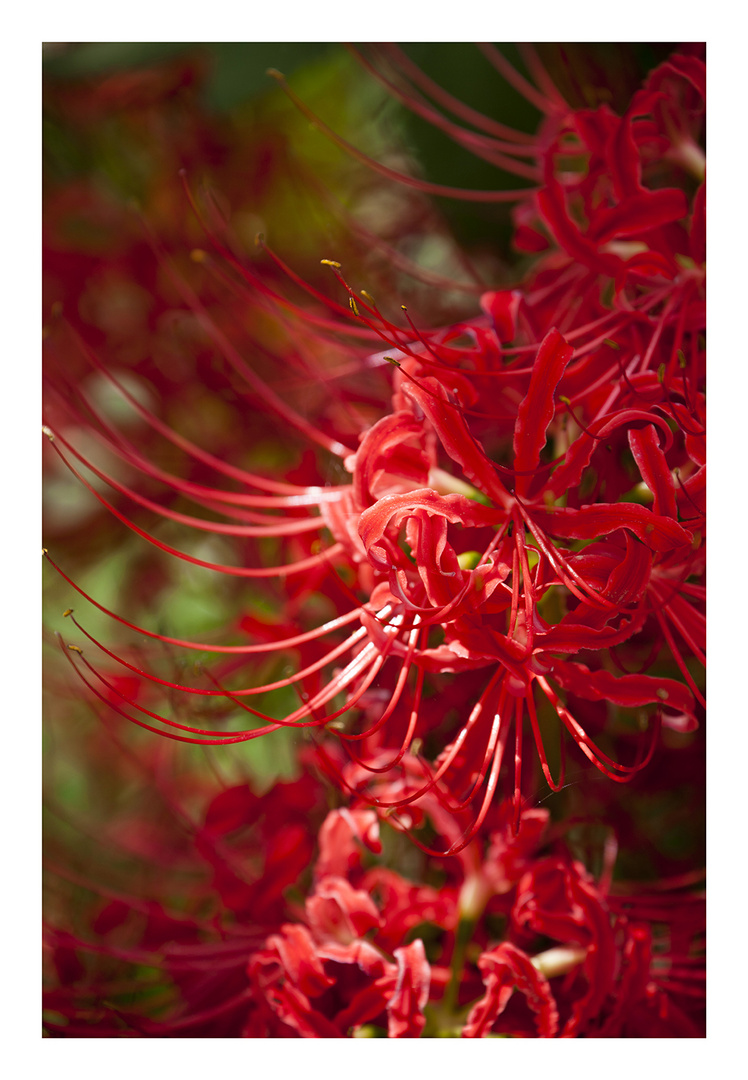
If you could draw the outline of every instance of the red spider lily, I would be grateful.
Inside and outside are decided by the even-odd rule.
[[[692,918],[686,938],[689,957],[667,961],[662,970],[670,970],[670,965],[687,972],[684,983],[671,982],[668,989],[675,999],[670,998],[653,956],[653,933],[646,923],[611,914],[618,901],[605,897],[580,865],[556,857],[539,860],[519,883],[511,918],[521,940],[529,931],[564,943],[532,958],[522,949],[505,941],[482,955],[478,962],[486,989],[484,997],[470,1010],[462,1037],[483,1037],[492,1030],[544,1037],[609,1037],[687,1034],[693,1037],[703,1034],[703,1028],[693,1012],[693,998],[703,1000],[703,898],[693,896]],[[507,1008],[516,990],[526,998],[529,1009],[522,1010]]]
[[[687,690],[672,680],[640,675],[615,676],[553,655],[620,646],[641,629],[648,613],[642,602],[656,566],[686,563],[692,535],[677,522],[673,485],[654,431],[664,429],[666,446],[672,441],[664,420],[635,409],[611,409],[569,447],[554,472],[541,464],[541,452],[556,409],[554,394],[572,355],[572,349],[554,329],[539,347],[513,426],[513,468],[497,467],[468,427],[467,416],[477,412],[458,403],[476,395],[467,377],[453,369],[448,375],[437,344],[429,349],[435,360],[412,353],[398,364],[393,401],[396,410],[363,435],[358,452],[345,458],[353,483],[324,491],[324,503],[313,490],[271,499],[317,502],[322,518],[289,520],[282,533],[326,523],[335,540],[325,558],[345,554],[372,596],[369,602],[314,632],[263,645],[230,647],[239,654],[265,652],[282,644],[302,644],[355,619],[361,628],[294,677],[255,687],[224,691],[218,678],[215,690],[193,690],[203,696],[223,696],[271,724],[325,725],[360,701],[390,659],[400,668],[391,699],[379,718],[352,739],[370,744],[397,709],[410,670],[460,673],[494,665],[494,673],[455,741],[443,752],[431,785],[453,768],[478,770],[472,794],[487,780],[474,828],[491,803],[512,720],[516,728],[515,789],[519,814],[523,710],[527,709],[544,772],[554,788],[537,720],[533,687],[536,682],[588,759],[613,779],[626,779],[643,764],[619,765],[589,739],[558,696],[548,675],[566,691],[627,706],[667,703],[666,723],[690,725],[695,717]],[[549,509],[547,499],[574,479],[579,481],[598,441],[626,428],[643,476],[657,492],[654,510],[635,504],[602,503]],[[243,704],[242,698],[306,679],[346,653],[351,659],[329,682],[279,722]],[[554,627],[541,616],[543,601],[550,589],[564,588],[576,604]],[[393,767],[424,732],[416,700],[405,736],[392,761]],[[560,547],[554,535],[585,540],[608,537],[608,545],[593,545],[576,555]],[[167,720],[127,699],[135,708],[189,738],[208,732]],[[268,577],[280,569],[228,568],[228,572],[249,577]],[[211,736],[215,742],[254,738],[262,729]],[[322,713],[334,696],[351,686],[344,708]],[[191,688],[152,676],[120,657],[126,667],[167,687]],[[449,526],[459,526],[462,559],[450,541]],[[321,562],[325,556],[313,556],[293,566],[298,572]],[[94,468],[117,489],[142,501],[136,493]],[[440,467],[445,457],[461,469],[461,477]],[[430,646],[431,628],[442,631],[443,644]],[[263,526],[234,526],[231,531],[257,533]],[[528,551],[538,560],[531,575]],[[65,436],[56,440],[75,453]]]
[[[425,1025],[423,1010],[429,996],[431,974],[420,940],[394,951],[394,964],[364,940],[354,940],[353,934],[344,941],[318,923],[313,936],[302,927],[285,926],[279,935],[270,938],[261,952],[255,954],[250,962],[250,973],[256,996],[270,1014],[269,1023],[263,1028],[256,1022],[248,1033],[254,1036],[298,1033],[303,1037],[343,1037],[351,1028],[375,1021],[386,1012],[389,1037],[419,1037]],[[358,915],[359,935],[379,921],[376,909],[365,893],[353,894],[335,879],[325,879],[307,905],[327,898],[351,919]],[[279,1020],[288,1030],[277,1030]]]
[[[258,796],[247,783],[217,787],[202,774],[196,799],[195,771],[183,775],[175,756],[128,754],[102,711],[103,729],[113,744],[101,743],[100,770],[130,794],[115,816],[87,826],[91,841],[68,866],[49,848],[48,879],[53,888],[45,931],[47,965],[46,1030],[52,1037],[340,1037],[382,1035],[395,1038],[443,1035],[541,1037],[693,1036],[702,1034],[703,964],[703,900],[694,889],[699,876],[610,887],[615,849],[606,844],[603,873],[597,881],[569,853],[546,809],[524,809],[515,834],[511,802],[495,802],[471,843],[454,859],[420,858],[406,879],[390,864],[397,845],[386,811],[378,815],[359,800],[324,815],[324,787],[308,774]],[[417,807],[447,838],[460,837],[464,825],[443,802],[444,790],[433,788]],[[68,889],[92,900],[77,912],[73,930],[60,921]],[[147,779],[133,798],[132,770]]]
[[[449,1024],[462,1015],[462,1037],[476,1038],[492,1033],[542,1037],[617,1037],[623,1034],[698,1034],[704,958],[699,936],[703,927],[703,903],[694,895],[686,922],[664,903],[656,910],[644,892],[635,893],[629,905],[606,895],[580,865],[562,857],[539,858],[533,852],[541,838],[537,832],[524,837],[524,860],[531,868],[520,878],[516,869],[497,892],[492,882],[494,852],[510,833],[507,813],[503,833],[496,834],[483,860],[475,850],[469,861],[482,881],[483,905],[476,905],[474,880],[465,876],[461,889],[436,891],[406,883],[396,873],[376,869],[354,873],[355,888],[342,878],[318,876],[313,894],[306,900],[305,925],[288,924],[251,958],[249,968],[258,1009],[246,1034],[333,1038],[385,1027],[389,1037],[418,1037],[429,1024]],[[438,962],[427,960],[423,942],[417,938],[404,947],[409,926],[428,924],[441,926],[442,950]],[[510,915],[508,939],[497,945],[486,941],[481,926],[484,911],[497,910],[496,904]],[[477,960],[466,964],[459,941],[469,926],[471,933]],[[653,935],[649,921],[653,916],[673,927],[670,941]],[[532,941],[538,937],[560,943],[533,954]],[[517,995],[525,995],[535,1020],[530,1020]],[[666,947],[668,959],[657,960],[657,948]],[[481,998],[477,971],[486,986]]]
[[[240,468],[204,451],[136,399],[71,326],[65,344],[118,388],[144,423],[194,464],[199,480],[153,462],[78,389],[54,374],[59,420],[46,428],[58,457],[100,503],[143,540],[186,563],[257,582],[288,581],[293,608],[322,588],[335,597],[335,615],[316,626],[285,613],[266,641],[225,645],[170,637],[119,618],[127,627],[169,646],[220,654],[200,686],[156,674],[129,652],[116,653],[73,619],[91,643],[143,682],[253,717],[242,730],[185,723],[130,693],[73,644],[68,657],[92,692],[134,723],[180,742],[234,744],[286,726],[320,730],[342,721],[337,735],[372,783],[397,768],[407,773],[406,791],[370,796],[357,773],[357,795],[398,813],[446,786],[454,814],[470,807],[472,818],[446,849],[457,854],[476,836],[491,807],[514,731],[514,822],[520,823],[527,720],[543,774],[554,791],[563,786],[567,734],[592,764],[610,779],[626,782],[653,754],[661,724],[686,733],[695,726],[702,692],[687,655],[703,663],[703,270],[694,255],[703,251],[703,193],[695,195],[689,231],[678,225],[690,213],[683,187],[649,187],[648,176],[694,163],[699,129],[699,60],[681,57],[655,74],[625,113],[569,109],[528,53],[540,84],[534,91],[491,50],[492,61],[547,115],[541,138],[532,142],[495,130],[473,139],[451,124],[450,136],[505,168],[513,138],[514,172],[543,182],[532,203],[561,250],[542,257],[528,286],[482,296],[483,315],[439,331],[419,331],[406,311],[404,326],[388,319],[366,291],[355,292],[329,259],[349,309],[310,284],[315,309],[294,302],[238,258],[208,224],[207,235],[218,257],[199,251],[196,263],[225,294],[246,304],[258,325],[272,313],[277,334],[273,350],[258,341],[259,354],[309,374],[330,392],[313,420],[248,363],[216,314],[153,238],[150,244],[170,287],[264,418],[333,459],[340,483],[298,481]],[[647,736],[626,764],[612,755],[605,726],[595,739],[575,715],[582,702],[609,703],[615,712],[646,709]],[[235,544],[236,563],[189,553],[145,526],[131,506]],[[338,381],[334,365],[322,358],[335,341],[359,373],[393,371],[390,401],[377,400],[378,420],[364,394]],[[246,663],[285,650],[298,651],[298,671],[279,678],[255,676]],[[302,703],[280,715],[247,704],[247,698],[294,687]],[[102,464],[76,444],[75,428],[87,423],[118,468]],[[459,717],[428,696],[446,683],[458,687]],[[549,762],[547,717],[559,733],[557,779]],[[210,519],[172,507],[173,496],[212,513]],[[472,192],[470,199],[519,199],[521,192]],[[242,486],[239,491],[204,480],[204,469]],[[584,168],[563,168],[568,153],[585,155]],[[340,345],[340,333],[368,344],[368,351]],[[265,246],[274,268],[286,273],[285,263]],[[261,543],[278,554],[263,562]],[[426,192],[446,189],[413,181]]]
[[[635,890],[608,897],[579,864],[560,856],[538,857],[539,833],[511,838],[510,813],[483,856],[477,847],[469,855],[472,879],[450,869],[456,885],[436,890],[381,867],[362,868],[360,855],[351,861],[364,820],[354,825],[350,810],[341,810],[327,817],[324,859],[348,861],[346,877],[325,873],[318,860],[314,885],[295,917],[261,940],[236,926],[221,948],[188,935],[182,945],[170,945],[158,937],[159,958],[150,949],[116,946],[111,936],[121,913],[110,903],[96,920],[89,942],[50,929],[48,939],[58,974],[58,988],[47,992],[47,1007],[66,1021],[49,1020],[49,1032],[60,1037],[87,1034],[151,1037],[221,1034],[254,1037],[339,1038],[383,1033],[392,1038],[455,1033],[471,1039],[498,1033],[518,1037],[602,1037],[701,1034],[703,904],[696,894],[674,908],[667,882],[658,894]],[[178,987],[177,1003],[166,1004],[169,1015],[151,1019],[148,1008],[94,1004],[105,992],[108,1002],[127,992],[127,983],[93,983],[81,958],[89,954],[126,963],[148,963],[171,975]],[[502,844],[506,851],[523,842],[525,874],[518,867],[496,887],[494,854]],[[507,919],[505,939],[497,943],[488,928],[500,913]],[[482,902],[476,906],[475,877],[481,878]],[[242,948],[249,979],[239,978]],[[189,919],[181,919],[185,934],[195,934]],[[174,929],[165,923],[159,932],[173,937]],[[547,943],[538,952],[535,940]]]

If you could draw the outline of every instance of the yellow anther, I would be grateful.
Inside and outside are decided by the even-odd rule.
[[[54,434],[48,426],[44,425],[42,427],[42,433],[50,439],[50,441],[54,441]]]
[[[68,649],[82,655],[82,650],[79,646],[72,644],[68,644]]]
[[[359,316],[359,311],[354,297],[350,295],[349,300],[349,305],[354,315]]]
[[[334,260],[326,259],[321,259],[320,262],[321,265],[326,265],[332,267],[336,269],[340,269],[342,264]]]
[[[374,299],[366,290],[362,289],[360,291],[361,296],[366,300],[373,306],[376,306]]]
[[[63,613],[63,617],[67,617],[71,615],[72,614],[74,609],[68,608]]]

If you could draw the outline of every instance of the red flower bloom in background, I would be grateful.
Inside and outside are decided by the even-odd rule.
[[[377,814],[359,804],[330,811],[322,821],[319,781],[309,775],[257,797],[246,783],[212,793],[203,780],[202,812],[185,810],[197,773],[179,781],[163,760],[142,790],[157,793],[167,811],[155,831],[153,812],[144,818],[135,802],[96,838],[108,845],[107,873],[115,873],[124,855],[135,872],[132,881],[152,879],[159,889],[148,898],[103,885],[51,862],[47,870],[58,884],[90,892],[92,907],[85,933],[46,926],[46,954],[57,975],[57,985],[44,993],[50,1033],[63,1037],[134,1035],[150,1037],[415,1037],[440,1033],[478,1039],[494,1034],[542,1038],[699,1035],[703,1026],[704,908],[697,878],[655,880],[650,887],[610,885],[613,851],[599,880],[595,880],[551,832],[547,810],[525,810],[515,833],[511,803],[500,803],[458,858],[425,857],[409,879],[384,864]],[[451,816],[433,794],[424,799],[427,819],[459,834]],[[167,895],[181,877],[179,912],[155,895]],[[163,991],[155,997],[142,969],[161,972]],[[394,838],[383,814],[388,847]]]

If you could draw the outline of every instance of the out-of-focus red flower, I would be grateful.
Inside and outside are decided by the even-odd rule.
[[[46,1031],[54,1037],[434,1037],[655,1037],[703,1034],[704,906],[697,875],[610,886],[611,860],[598,880],[573,858],[545,808],[524,809],[516,832],[511,801],[496,802],[470,844],[452,859],[427,854],[411,861],[408,879],[391,864],[398,840],[386,808],[375,812],[359,799],[324,815],[325,787],[308,774],[258,795],[248,783],[218,787],[202,777],[198,799],[194,781],[160,753],[149,768],[143,758],[128,761],[146,780],[138,794],[127,777],[128,798],[116,814],[89,830],[95,847],[89,871],[59,864],[49,846],[50,897],[46,929]],[[419,804],[425,821],[449,838],[460,836],[463,825],[443,803],[444,793],[433,789]],[[59,917],[66,889],[91,899],[77,910],[74,928]],[[123,767],[116,741],[99,763],[108,772]],[[393,781],[382,777],[380,795],[392,789]],[[154,815],[152,799],[167,812]],[[116,883],[125,871],[130,887]]]

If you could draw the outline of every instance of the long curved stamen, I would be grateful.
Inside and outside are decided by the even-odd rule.
[[[416,280],[428,286],[476,295],[485,291],[485,284],[479,280],[472,283],[452,279],[420,265],[404,254],[400,250],[365,227],[317,178],[313,173],[305,173],[305,183],[313,187],[327,203],[338,220],[345,225],[346,229],[360,240],[370,249],[380,251],[390,265]]]
[[[517,698],[515,702],[515,766],[513,831],[515,835],[519,832],[521,810],[522,806],[521,791],[522,756],[523,716],[523,698]]]
[[[370,804],[382,809],[397,809],[408,805],[420,799],[436,787],[447,772],[462,748],[468,736],[480,721],[486,702],[490,699],[503,672],[501,668],[497,668],[472,711],[468,720],[449,749],[443,755],[438,767],[423,786],[403,798],[390,801],[373,796],[363,795]],[[488,759],[495,743],[501,724],[501,710],[504,699],[502,686],[498,704],[494,712],[492,727],[484,762]],[[480,785],[484,776],[480,775],[473,789]],[[473,798],[470,794],[467,803]]]
[[[409,831],[411,838],[420,849],[427,853],[439,856],[450,856],[458,854],[467,847],[477,834],[489,810],[495,794],[507,739],[508,735],[509,725],[505,724],[494,754],[490,773],[487,780],[485,793],[481,807],[473,823],[460,840],[452,845],[444,852],[430,848],[420,843],[417,838]]]
[[[478,43],[478,47],[483,54],[507,82],[542,113],[549,115],[556,113],[566,104],[559,101],[560,95],[557,90],[553,100],[539,91],[520,74],[494,45],[490,43]]]
[[[369,642],[344,670],[336,674],[320,692],[308,699],[302,695],[302,706],[294,712],[275,721],[282,727],[322,727],[331,723],[355,707],[378,675],[393,648],[397,635],[391,635],[384,649],[378,649]],[[326,705],[340,692],[361,676],[363,677],[358,687],[340,708],[329,714],[320,715],[319,710]],[[218,688],[218,692],[244,710],[256,715],[255,711],[240,700],[241,691],[229,691],[222,687],[212,675],[206,673]],[[304,716],[313,716],[311,721],[301,722]]]
[[[374,774],[387,772],[397,767],[411,746],[419,718],[425,672],[421,667],[418,672],[414,696],[413,706],[410,713],[408,728],[395,758],[391,760],[382,766],[375,766],[370,763],[366,764],[355,756],[349,748],[349,753],[357,765],[365,767],[368,772]],[[358,737],[362,738],[374,733],[383,720],[379,720],[376,725],[361,736],[352,736],[340,735],[347,742]]]
[[[389,702],[380,718],[364,732],[353,735],[341,732],[339,736],[346,743],[365,740],[380,731],[394,711],[402,695],[410,669],[419,638],[423,632],[417,616],[414,627],[410,630],[408,646],[403,659],[396,683]],[[371,769],[372,772],[385,772],[400,760],[406,751],[410,741],[409,738],[394,763],[382,768]],[[419,670],[418,677],[421,687],[423,680],[423,671]],[[358,764],[363,764],[359,759],[355,759]],[[420,692],[417,697],[420,701]]]
[[[109,381],[136,412],[150,427],[191,457],[209,466],[224,475],[247,485],[290,498],[300,498],[307,494],[307,489],[258,475],[232,465],[199,447],[193,442],[174,430],[140,402],[116,377],[110,369],[100,361],[95,352],[85,343],[72,326],[68,325],[69,331],[86,360]],[[320,489],[320,495],[323,499],[332,497],[336,489]],[[227,501],[241,498],[240,494],[227,492],[222,494]],[[199,490],[210,493],[215,490],[194,486]],[[275,504],[265,504],[281,506],[288,505],[287,501],[280,501]],[[219,498],[222,493],[214,493],[214,498]],[[99,423],[104,427],[104,421],[97,417]],[[90,412],[95,412],[87,402]]]
[[[227,699],[255,717],[269,722],[267,727],[236,732],[219,732],[183,724],[154,712],[138,704],[111,683],[92,666],[78,646],[66,646],[79,656],[80,660],[112,694],[134,708],[172,729],[198,736],[212,736],[206,741],[211,745],[229,742],[245,741],[284,727],[320,727],[332,721],[354,706],[371,684],[383,665],[395,639],[392,634],[389,647],[381,651],[369,645],[315,697],[287,716],[276,719],[248,706],[239,699],[249,693],[259,693],[280,687],[281,683],[271,684],[261,688],[228,691],[212,679],[219,689],[213,691],[205,691],[159,680],[134,667],[102,646],[73,619],[79,630],[115,660],[146,678],[160,684],[201,696],[215,696]],[[369,671],[354,695],[339,709],[333,713],[304,723],[303,717],[312,715],[361,674],[369,666]],[[147,725],[126,713],[106,698],[89,683],[76,668],[80,677],[98,697],[126,718],[156,733],[168,735],[168,732]],[[316,664],[283,683],[295,682],[315,669]],[[197,741],[182,737],[180,741]],[[64,648],[62,636],[58,636]]]
[[[279,516],[239,508],[253,505],[257,509],[294,509],[317,508],[326,503],[338,501],[341,495],[349,489],[349,485],[321,488],[312,486],[295,488],[297,493],[277,496],[258,496],[208,487],[185,480],[154,465],[139,453],[132,442],[107,424],[86,400],[86,406],[95,426],[72,401],[62,398],[74,418],[89,426],[89,430],[102,444],[106,451],[121,458],[143,475],[160,482],[196,504],[228,518],[259,524],[282,524],[285,519]],[[88,467],[88,461],[76,453],[77,457]],[[53,391],[62,397],[58,387]],[[310,517],[308,521],[318,520]]]
[[[520,145],[525,144],[524,156],[535,156],[537,152],[535,136],[504,125],[472,108],[452,95],[426,75],[399,46],[393,43],[386,43],[379,47],[392,59],[393,66],[406,74],[434,100],[438,102],[455,115],[498,138],[507,140],[507,147],[516,145],[516,153],[520,154]]]
[[[200,745],[224,745],[244,742],[279,729],[282,725],[273,723],[272,718],[264,717],[272,723],[265,727],[232,735],[215,736],[208,730],[200,733],[210,738],[196,737],[152,726],[129,714],[95,687],[83,674],[73,660],[70,650],[60,635],[61,648],[76,674],[92,693],[110,709],[137,726],[170,740]],[[139,706],[120,691],[110,685],[104,677],[94,669],[83,654],[78,650],[82,663],[117,697],[172,728],[192,732],[196,730],[148,711],[144,706]],[[264,714],[257,713],[259,718]]]
[[[126,496],[139,505],[151,510],[158,515],[198,530],[210,532],[216,534],[243,537],[275,537],[292,536],[326,528],[323,518],[293,519],[266,519],[268,524],[255,526],[239,525],[205,520],[173,510],[149,499],[113,477],[89,461],[83,454],[76,450],[64,436],[58,433],[54,436],[74,457],[90,471],[114,490]]]
[[[379,174],[404,185],[416,188],[424,193],[467,201],[485,203],[512,202],[527,196],[532,189],[523,189],[508,191],[462,189],[418,179],[389,168],[359,150],[340,136],[323,121],[291,90],[282,74],[274,69],[270,69],[268,73],[279,82],[284,91],[294,104],[318,130],[348,154]]]
[[[316,566],[324,565],[328,560],[343,553],[345,547],[340,543],[335,543],[323,552],[289,564],[266,568],[250,568],[229,566],[199,559],[166,544],[142,529],[120,512],[99,493],[67,460],[49,431],[50,440],[55,451],[69,470],[91,493],[101,504],[130,529],[159,549],[192,564],[233,576],[251,578],[261,578],[280,577],[304,571]]]
[[[543,676],[536,676],[537,680],[559,717],[565,725],[581,750],[595,766],[610,779],[620,782],[627,782],[648,763],[654,752],[660,727],[660,713],[656,711],[649,747],[644,759],[632,766],[626,766],[614,761],[608,756],[593,742],[564,705]]]
[[[328,450],[337,457],[344,457],[352,453],[351,448],[321,432],[278,396],[249,366],[223,332],[215,323],[194,291],[177,272],[145,221],[144,224],[147,236],[155,254],[165,268],[167,273],[187,305],[194,313],[200,324],[231,366],[245,381],[255,395],[282,421],[292,426],[314,442]]]
[[[535,182],[541,181],[541,173],[537,166],[514,160],[506,154],[506,144],[500,144],[495,140],[484,135],[479,135],[450,121],[430,106],[411,93],[405,93],[389,78],[380,71],[357,49],[349,44],[347,48],[364,68],[386,87],[389,93],[400,101],[411,111],[443,132],[454,142],[468,150],[477,157],[505,171]]]
[[[682,674],[693,694],[703,707],[707,707],[705,698],[697,686],[684,660],[665,618],[661,611],[656,611],[656,617],[664,636],[667,641],[673,656]],[[697,648],[694,648],[690,641],[686,638],[689,645],[694,653],[701,662],[705,664],[705,659]],[[673,618],[672,613],[668,611],[668,615]],[[680,626],[678,628],[684,636],[683,631]]]
[[[528,689],[525,699],[527,706],[532,730],[538,755],[541,763],[541,767],[546,781],[553,792],[558,792],[564,787],[565,773],[565,743],[562,727],[559,734],[559,738],[561,750],[561,758],[558,781],[554,781],[551,774],[539,726],[532,688],[532,684]]]
[[[541,60],[534,45],[528,42],[517,42],[517,48],[524,63],[540,89],[545,95],[549,102],[554,103],[563,110],[569,109],[568,103],[559,89],[553,81]]]
[[[90,603],[103,613],[137,633],[168,644],[192,650],[230,654],[256,654],[281,651],[316,639],[334,631],[360,618],[361,608],[357,608],[314,629],[288,638],[252,645],[242,645],[230,646],[199,642],[173,637],[152,631],[131,622],[107,608],[89,595],[55,563],[49,554],[45,549],[44,557],[62,578]]]
[[[342,643],[336,646],[318,660],[288,678],[259,686],[231,691],[234,697],[254,696],[292,685],[315,673],[353,648],[368,636],[365,627],[361,627]],[[71,620],[86,637],[103,652],[122,666],[127,668],[140,677],[149,681],[168,688],[200,696],[219,697],[227,692],[223,690],[218,691],[202,689],[162,679],[149,673],[126,660],[108,648],[78,622],[71,613]]]

